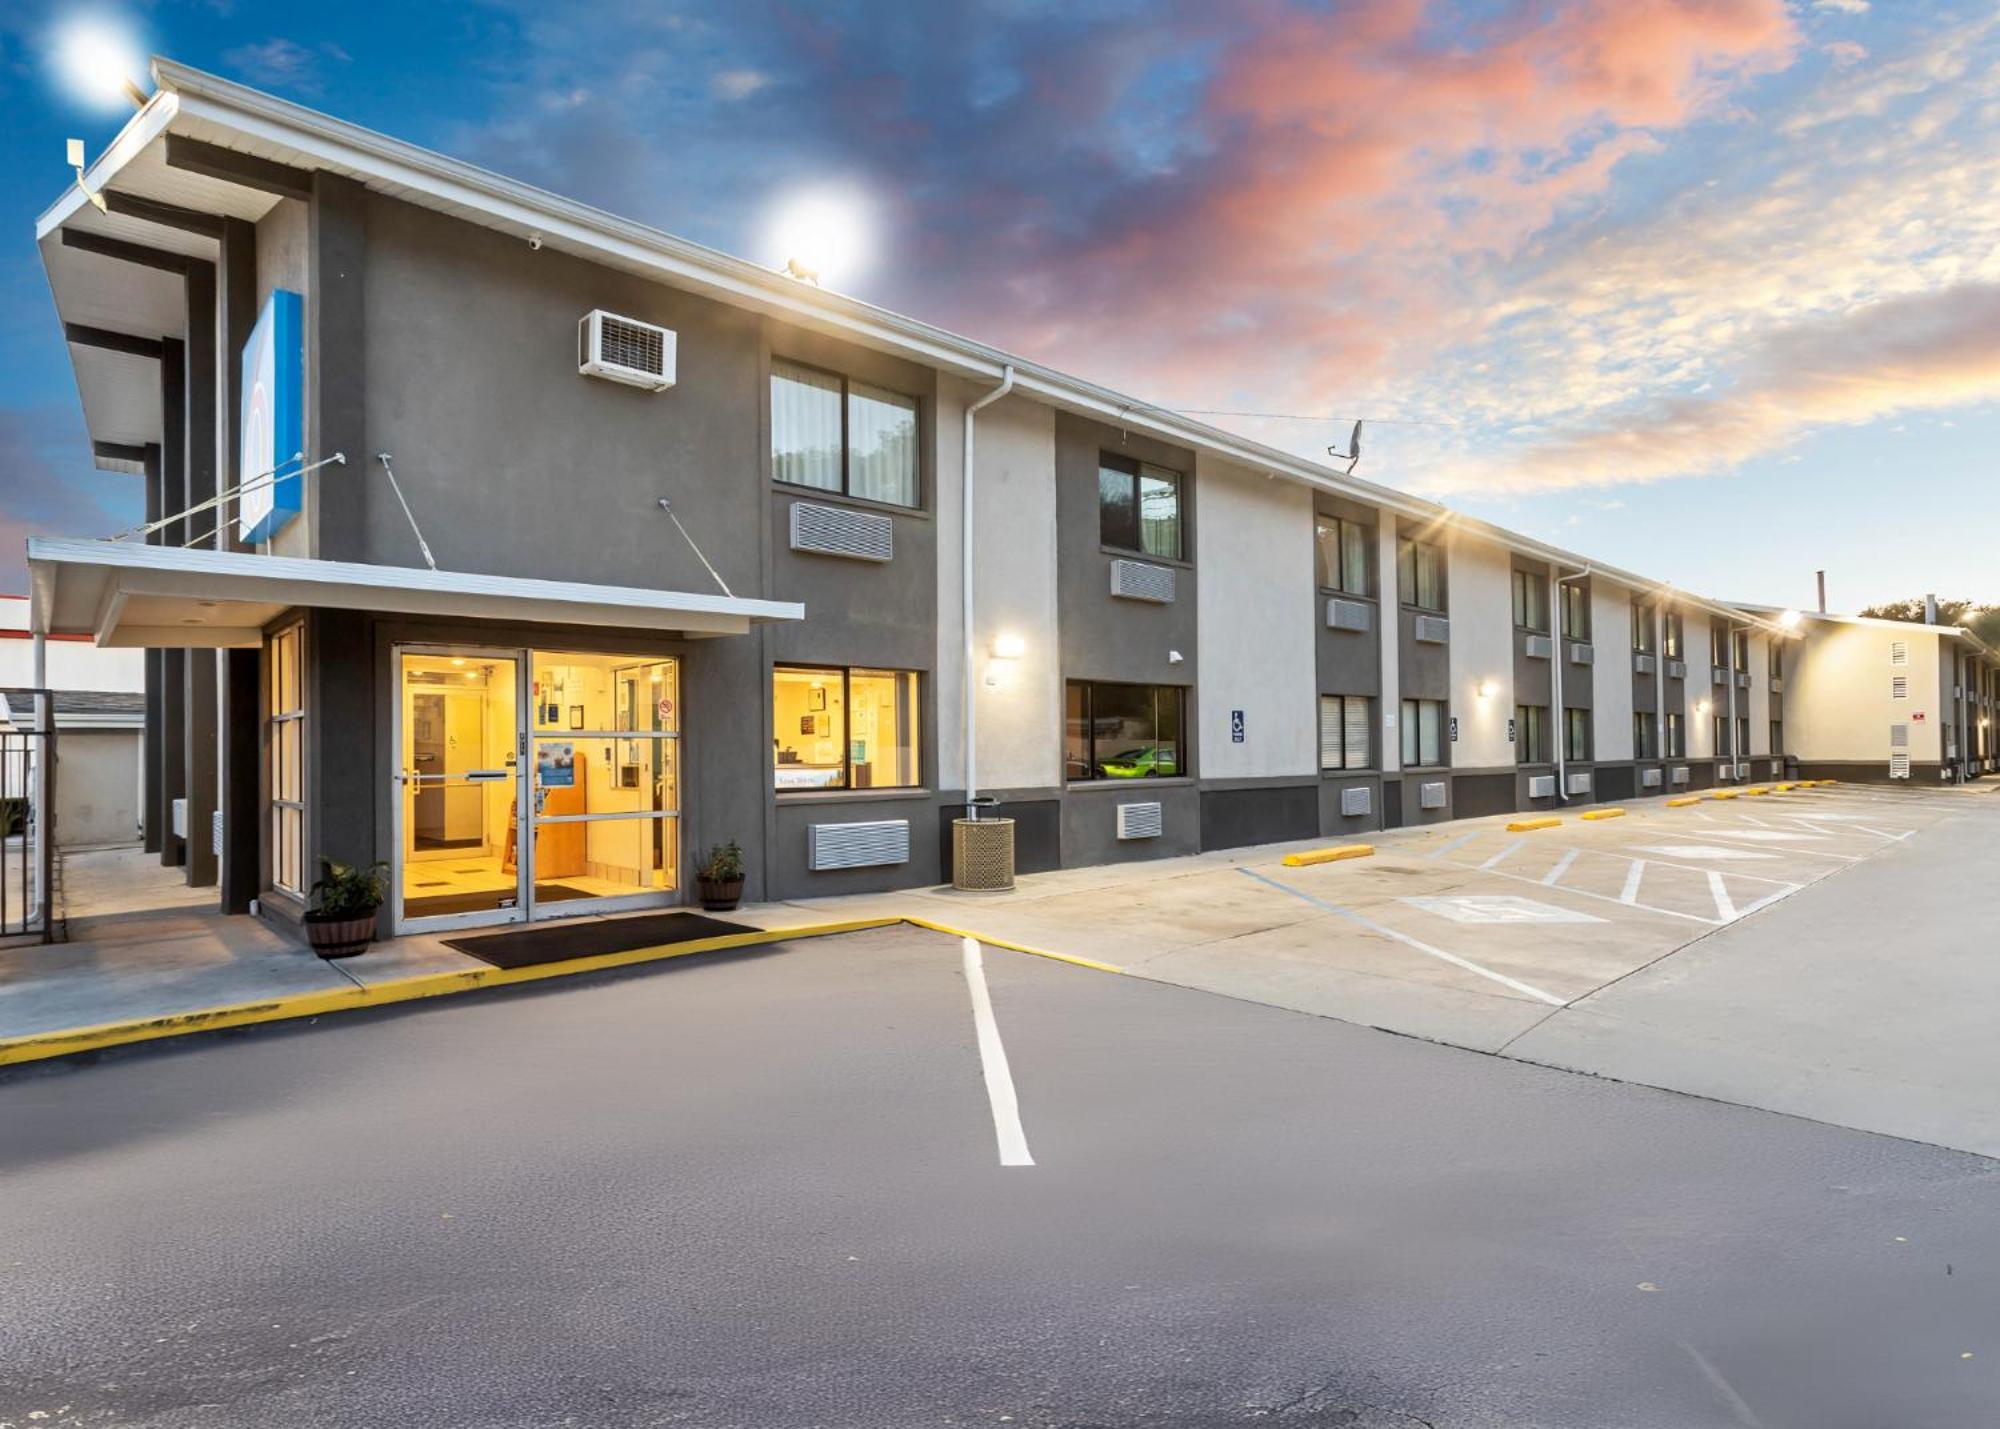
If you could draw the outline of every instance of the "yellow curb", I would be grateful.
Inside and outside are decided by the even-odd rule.
[[[1698,804],[1703,801],[1700,796],[1683,796],[1669,799],[1665,802],[1667,807],[1684,807]]]
[[[1556,817],[1541,818],[1511,821],[1505,827],[1508,832],[1524,832],[1559,827],[1563,821]]]
[[[1608,808],[1588,811],[1582,814],[1581,818],[1588,821],[1611,819],[1625,816],[1626,811],[1622,808]]]
[[[908,925],[961,937],[972,937],[983,944],[1119,975],[1125,971],[1111,964],[996,939],[917,917],[888,916],[766,929],[510,969],[491,967],[420,975],[393,981],[221,1006],[139,1020],[102,1024],[0,1040],[0,1068],[119,1046],[224,1029],[293,1020],[648,963],[708,952],[729,951],[786,941]]]
[[[1787,792],[1800,787],[1805,787],[1797,781],[1779,782],[1771,787],[1773,792]]]
[[[1752,787],[1740,791],[1746,796],[1753,797],[1769,795],[1773,791],[1767,787]]]
[[[1374,846],[1365,844],[1347,844],[1287,855],[1281,860],[1284,867],[1302,867],[1371,856],[1375,851]]]
[[[1718,789],[1710,792],[1707,797],[1714,800],[1726,800],[1738,798],[1741,791],[1733,789]]]

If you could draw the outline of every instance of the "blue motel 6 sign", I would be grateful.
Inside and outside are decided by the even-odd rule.
[[[303,445],[303,300],[298,293],[276,289],[268,299],[241,355],[241,458],[236,480],[239,485],[239,538],[246,543],[266,542],[302,510],[303,484],[299,458]]]

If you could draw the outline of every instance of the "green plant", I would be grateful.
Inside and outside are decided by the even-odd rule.
[[[729,882],[739,880],[745,876],[742,851],[738,843],[734,840],[710,848],[701,861],[697,871],[699,877],[716,882]]]
[[[378,862],[365,869],[339,863],[321,856],[323,875],[311,888],[311,911],[331,919],[362,917],[378,909],[385,897],[386,863]]]

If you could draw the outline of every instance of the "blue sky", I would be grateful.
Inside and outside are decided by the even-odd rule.
[[[1373,419],[1360,473],[1707,594],[1804,604],[1823,566],[1838,608],[1928,591],[2000,602],[1990,545],[2000,520],[2000,70],[2000,21],[1991,7],[1892,0],[1248,0],[1240,4],[664,4],[257,7],[217,1],[106,8],[145,48],[765,262],[772,208],[797,191],[832,186],[862,196],[871,215],[873,262],[835,280],[847,290],[1174,407],[1288,415],[1213,419],[1306,453],[1343,439],[1352,416]],[[103,145],[123,116],[84,107],[59,87],[47,59],[50,28],[74,9],[16,4],[0,22],[0,82],[10,119],[0,195],[0,585],[17,588],[23,531],[108,532],[137,513],[136,480],[91,470],[65,354],[32,242],[33,219],[64,186],[63,138]]]

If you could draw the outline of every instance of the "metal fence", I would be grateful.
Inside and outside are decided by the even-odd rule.
[[[47,690],[15,690],[0,693],[5,718],[0,720],[0,937],[12,942],[53,940],[55,929],[55,801],[56,753],[53,702]]]

